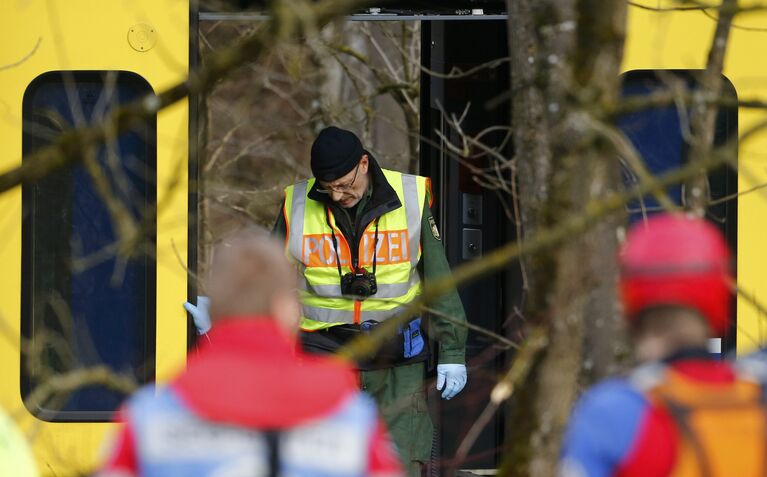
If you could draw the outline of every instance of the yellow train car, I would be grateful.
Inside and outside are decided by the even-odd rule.
[[[18,422],[33,443],[42,475],[84,475],[93,468],[113,414],[122,395],[104,384],[70,372],[107,364],[121,376],[139,383],[164,380],[184,362],[187,343],[187,320],[181,305],[187,298],[188,184],[187,178],[189,114],[187,101],[181,101],[141,126],[110,138],[106,147],[84,152],[82,165],[55,173],[40,182],[0,194],[0,268],[4,271],[0,289],[0,326],[3,336],[0,348],[0,406]],[[96,121],[118,105],[170,87],[186,78],[189,66],[189,3],[185,0],[92,1],[88,0],[34,0],[0,2],[0,171],[19,167],[22,157],[50,144],[62,130]],[[35,393],[35,385],[45,381],[53,372],[70,380],[48,393]],[[156,221],[156,231],[126,246],[131,230]]]
[[[708,216],[722,227],[737,255],[737,283],[742,292],[763,304],[767,301],[767,281],[764,274],[765,250],[762,243],[763,218],[767,212],[767,195],[758,187],[767,181],[765,162],[767,150],[767,135],[763,131],[738,145],[737,171],[710,175],[712,198],[717,205],[709,208]],[[717,10],[679,9],[679,2],[641,0],[628,7],[627,37],[623,65],[624,77],[637,79],[648,72],[670,71],[692,76],[706,67],[707,57],[717,23]],[[732,25],[723,72],[724,79],[723,94],[731,99],[764,101],[767,97],[767,69],[759,59],[767,28],[767,14],[762,10],[737,15]],[[740,296],[737,301],[737,327],[725,340],[730,349],[735,342],[739,354],[748,352],[767,341],[766,317],[746,297]],[[767,119],[766,111],[756,108],[740,108],[721,106],[717,122],[716,143],[732,140]],[[668,141],[669,137],[682,138],[684,127],[676,117],[676,130],[661,131],[666,127],[657,115],[646,118],[658,122],[654,133],[634,141],[642,152],[641,143]],[[659,152],[659,147],[650,145],[651,154],[644,154],[646,163],[653,160],[652,152]],[[749,0],[737,2],[740,7],[747,8],[758,3]]]

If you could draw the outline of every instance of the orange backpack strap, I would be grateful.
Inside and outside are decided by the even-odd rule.
[[[673,421],[683,440],[694,454],[695,460],[698,466],[700,477],[713,477],[710,463],[703,445],[701,441],[698,437],[690,422],[690,415],[695,410],[688,406],[666,397],[661,394],[654,394],[653,400],[656,404],[660,404],[666,410]]]
[[[733,382],[703,382],[683,374],[670,367],[665,369],[662,378],[646,389],[645,394],[651,403],[666,410],[673,421],[680,437],[674,469],[671,475],[675,477],[701,476],[706,477],[717,477],[730,475],[757,476],[765,475],[765,453],[767,449],[767,416],[762,386],[753,380],[740,376]]]

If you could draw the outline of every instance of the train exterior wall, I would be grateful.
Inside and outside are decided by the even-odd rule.
[[[119,70],[138,73],[158,92],[186,79],[189,56],[189,3],[185,0],[107,0],[0,1],[0,170],[5,171],[20,166],[22,154],[22,100],[27,86],[42,73],[58,70]],[[0,195],[0,228],[2,235],[0,250],[0,267],[3,271],[0,289],[0,321],[4,341],[0,348],[0,405],[19,422],[33,443],[42,473],[63,476],[86,472],[94,466],[106,434],[115,425],[108,423],[44,422],[31,415],[20,399],[20,365],[22,193],[19,187]],[[181,305],[187,297],[187,274],[183,262],[187,256],[188,193],[187,178],[188,134],[188,101],[180,101],[157,116],[157,201],[159,208],[157,224],[156,291],[157,300],[156,373],[158,381],[163,381],[184,362],[187,338],[187,320]],[[143,50],[133,48],[129,42],[129,30],[137,25],[150,25],[156,35]]]

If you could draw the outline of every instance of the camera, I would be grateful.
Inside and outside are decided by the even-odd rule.
[[[349,272],[342,276],[341,281],[341,290],[343,295],[350,295],[365,298],[369,297],[377,293],[377,284],[375,275],[369,272],[364,268],[358,268],[353,272]]]

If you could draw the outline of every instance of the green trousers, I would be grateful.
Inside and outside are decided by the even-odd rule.
[[[433,425],[428,412],[424,384],[425,362],[384,369],[361,372],[361,383],[364,391],[373,396],[387,425],[393,440],[398,449],[400,457],[409,477],[420,477],[422,465],[429,460],[432,446]]]

